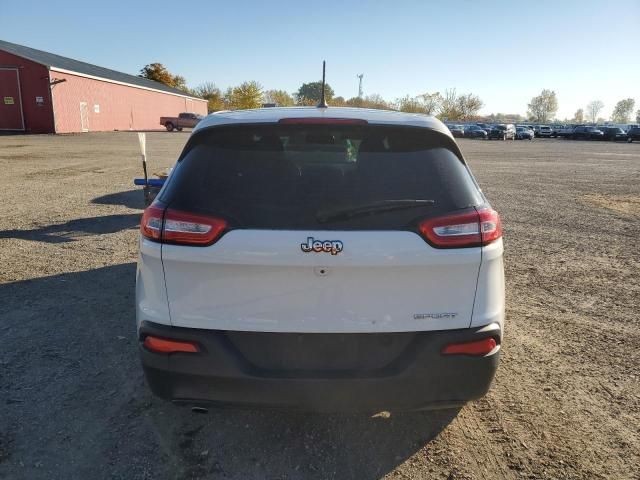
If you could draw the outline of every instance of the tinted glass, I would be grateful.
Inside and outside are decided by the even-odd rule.
[[[235,228],[292,229],[356,229],[389,230],[412,228],[419,219],[479,205],[483,200],[465,165],[452,150],[449,138],[425,129],[342,125],[290,125],[246,126],[214,128],[199,132],[188,145],[159,200],[175,209],[224,217]],[[433,200],[433,204],[423,204],[418,207],[388,211],[380,211],[327,221],[321,213],[392,200]]]

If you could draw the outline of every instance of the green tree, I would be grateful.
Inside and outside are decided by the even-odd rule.
[[[639,123],[640,123],[640,109],[636,111],[636,122]]]
[[[189,90],[186,84],[186,80],[183,76],[177,75],[176,74],[173,78],[173,87],[186,92]]]
[[[558,109],[558,103],[555,91],[543,89],[540,95],[532,98],[531,103],[528,104],[528,115],[529,119],[536,122],[545,123],[551,120],[555,115]]]
[[[261,85],[255,81],[247,81],[238,86],[228,89],[225,94],[225,102],[228,108],[236,110],[258,108],[261,106],[263,93]]]
[[[283,90],[277,90],[268,90],[264,92],[263,97],[265,103],[273,103],[280,107],[284,107],[293,106],[295,103],[293,98],[290,94]]]
[[[144,66],[140,71],[139,76],[145,78],[159,82],[171,87],[177,88],[183,90],[187,90],[185,78],[179,75],[174,75],[169,72],[163,64],[159,63],[152,63]]]
[[[296,97],[298,105],[315,106],[321,101],[322,81],[306,83],[304,83],[298,90]],[[325,84],[325,100],[329,103],[334,96],[334,92],[329,84]]]
[[[595,100],[591,102],[586,106],[586,117],[589,122],[595,123],[597,119],[599,114],[604,107],[604,103],[599,100]]]
[[[584,110],[582,109],[578,109],[575,113],[572,122],[575,123],[579,124],[584,123]]]
[[[193,94],[207,100],[208,104],[208,113],[226,109],[223,95],[220,89],[212,82],[205,82],[194,89]]]
[[[611,120],[615,123],[621,123],[621,124],[629,122],[633,109],[635,105],[635,100],[631,98],[627,98],[620,101],[615,105],[613,112],[611,116]]]

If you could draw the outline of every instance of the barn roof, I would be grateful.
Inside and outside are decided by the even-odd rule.
[[[5,51],[9,53],[32,61],[43,65],[53,69],[58,69],[115,82],[124,83],[129,85],[171,93],[189,97],[196,98],[183,91],[163,84],[159,82],[113,70],[48,52],[9,42],[0,40],[0,51]]]

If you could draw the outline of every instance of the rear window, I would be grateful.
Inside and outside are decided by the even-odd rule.
[[[235,228],[328,230],[385,230],[412,229],[420,219],[480,205],[483,200],[466,166],[450,148],[450,139],[425,129],[354,125],[269,124],[220,127],[201,131],[190,140],[159,199],[172,209],[223,217]],[[421,200],[412,206],[368,211],[360,207],[379,203],[390,204],[398,201]],[[334,215],[341,212],[357,210],[358,214]]]

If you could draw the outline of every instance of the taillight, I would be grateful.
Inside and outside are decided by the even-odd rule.
[[[144,210],[140,226],[140,229],[143,236],[152,240],[160,241],[164,213],[164,209],[152,204]]]
[[[418,229],[422,236],[432,245],[439,248],[456,248],[482,246],[486,245],[502,237],[502,230],[500,218],[497,212],[489,208],[484,208],[470,212],[429,219],[419,222]]]
[[[227,224],[225,220],[218,218],[194,214],[168,209],[165,213],[164,224],[162,234],[162,242],[187,245],[209,245],[219,238],[227,227]]]
[[[497,341],[492,337],[476,341],[461,343],[453,343],[445,346],[441,352],[444,355],[461,355],[482,356],[491,353],[498,345]]]
[[[157,353],[196,353],[200,350],[197,344],[193,342],[179,341],[163,338],[152,336],[147,336],[144,340],[143,344],[147,349]]]
[[[478,210],[483,245],[486,245],[502,237],[502,226],[500,216],[495,210],[488,208]]]
[[[144,211],[140,228],[143,236],[152,240],[164,243],[199,246],[212,245],[222,234],[227,228],[227,222],[223,219],[173,210],[169,209],[165,210],[153,204]]]

